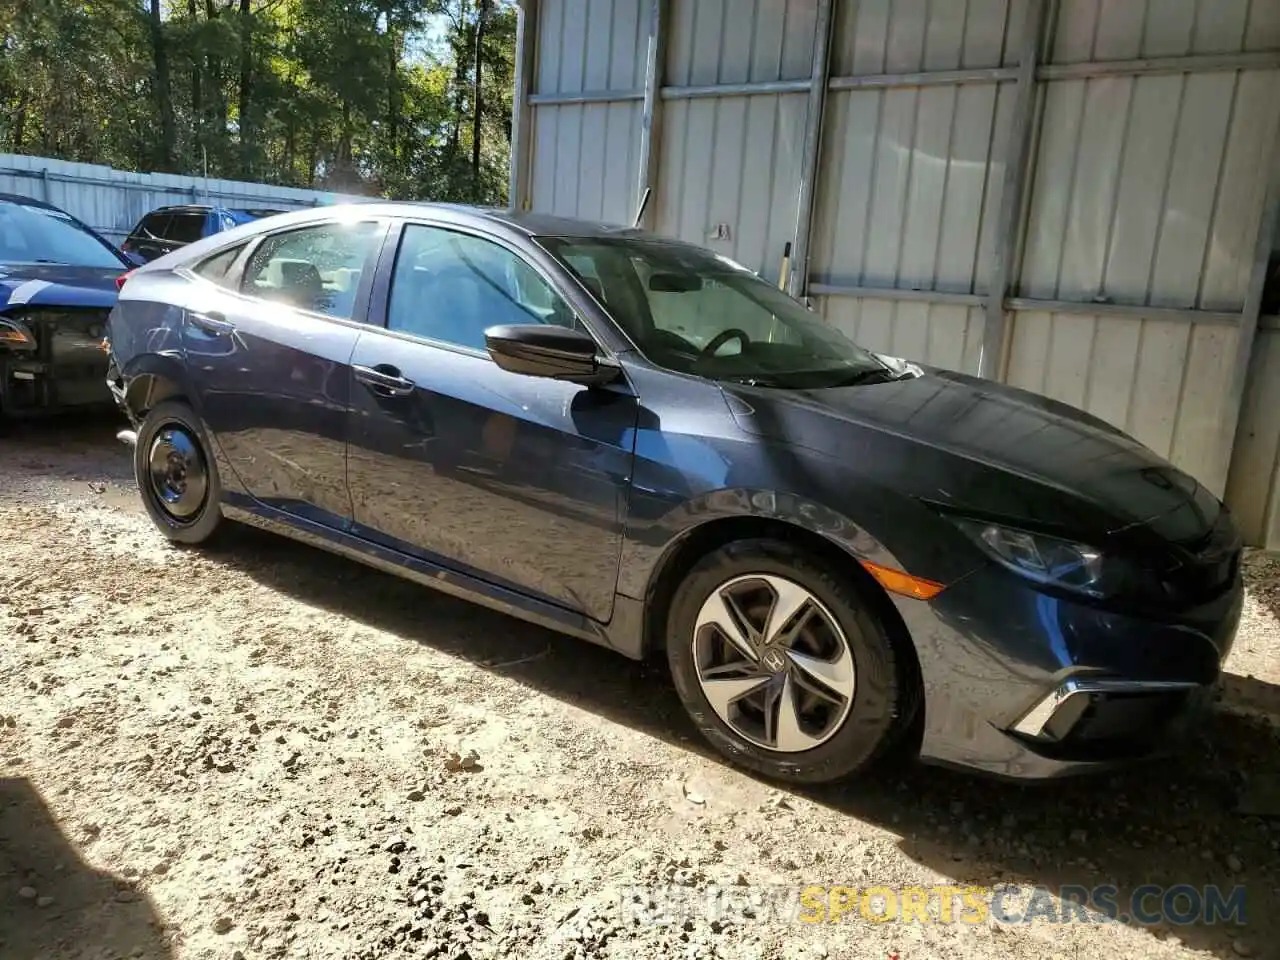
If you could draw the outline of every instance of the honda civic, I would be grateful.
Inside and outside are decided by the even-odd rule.
[[[773,779],[815,783],[852,776],[891,751],[1013,778],[1043,779],[1158,755],[1201,717],[1232,643],[1242,604],[1239,536],[1228,512],[1213,493],[1119,430],[1084,412],[1016,388],[867,351],[750,270],[713,252],[632,229],[457,206],[377,203],[287,214],[198,241],[132,272],[109,321],[110,388],[127,417],[141,499],[159,531],[178,544],[204,544],[232,520],[261,526],[635,658],[662,656],[695,727],[727,758]]]

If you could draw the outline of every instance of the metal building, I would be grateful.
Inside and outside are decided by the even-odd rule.
[[[1120,426],[1228,498],[1252,542],[1280,546],[1280,319],[1259,316],[1268,255],[1280,239],[1280,0],[522,0],[511,197],[522,208],[630,224],[650,187],[642,221],[658,232],[705,244],[771,277],[779,275],[785,244],[794,245],[788,287],[866,347],[1002,380],[1065,400]]]

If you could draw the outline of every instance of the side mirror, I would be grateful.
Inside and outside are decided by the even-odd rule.
[[[486,348],[490,356],[502,369],[519,374],[567,381],[589,385],[600,385],[615,379],[619,372],[618,368],[599,362],[595,340],[582,331],[551,324],[518,324],[491,327],[485,331]]]

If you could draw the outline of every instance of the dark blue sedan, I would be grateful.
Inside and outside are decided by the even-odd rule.
[[[108,362],[102,347],[108,314],[115,302],[119,278],[132,266],[115,248],[82,223],[56,207],[24,196],[0,194],[0,420],[100,404],[110,409],[111,396],[102,385]]]
[[[558,219],[443,206],[375,204],[290,214],[201,241],[136,271],[110,320],[111,388],[129,419],[142,500],[158,528],[176,543],[203,544],[229,519],[260,525],[636,658],[663,652],[690,716],[712,744],[738,763],[777,779],[815,783],[854,774],[891,749],[1021,779],[1049,777],[1158,754],[1199,717],[1232,643],[1242,603],[1239,536],[1219,499],[1143,446],[1091,415],[1027,392],[865,351],[753,273],[712,252],[638,232]]]

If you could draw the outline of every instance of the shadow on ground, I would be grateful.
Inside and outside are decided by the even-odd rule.
[[[0,450],[4,451],[4,467],[38,475],[47,480],[107,482],[131,485],[133,476],[129,448],[115,438],[116,432],[128,426],[119,414],[111,410],[93,409],[34,419],[10,421],[0,418]]]
[[[159,916],[144,894],[125,881],[92,868],[81,857],[75,845],[65,835],[33,783],[24,778],[0,778],[0,956],[7,960],[47,960],[112,957],[158,960],[172,956]],[[91,843],[93,832],[90,828],[82,839]]]
[[[1176,936],[1189,946],[1235,959],[1241,936],[1251,945],[1250,956],[1268,956],[1280,933],[1280,812],[1280,729],[1224,711],[1213,716],[1195,741],[1164,763],[1109,776],[1038,786],[1009,784],[907,763],[894,765],[856,784],[802,791],[810,799],[898,834],[904,854],[965,884],[1095,888],[1114,884],[1122,912],[1132,891],[1141,885],[1219,887],[1228,899],[1236,885],[1245,887],[1245,929],[1233,924],[1149,927],[1152,936]],[[609,651],[536,628],[271,534],[235,526],[217,548],[215,558],[288,595],[499,672],[543,693],[721,762],[693,733],[661,663],[633,663]],[[1231,677],[1224,696],[1275,706],[1280,700],[1279,688],[1255,679]],[[830,882],[857,883],[856,878],[823,878]],[[1141,905],[1158,909],[1159,897]]]

